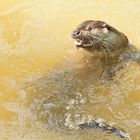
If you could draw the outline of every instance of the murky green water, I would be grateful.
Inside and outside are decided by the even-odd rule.
[[[40,0],[32,0],[28,1],[24,0],[7,0],[0,3],[0,140],[14,140],[12,139],[22,140],[91,140],[95,139],[100,140],[120,140],[113,134],[109,134],[96,129],[88,130],[81,130],[77,129],[77,123],[96,118],[103,118],[107,123],[111,123],[115,126],[123,129],[129,134],[132,140],[140,140],[140,69],[138,64],[134,62],[118,72],[112,81],[108,81],[108,76],[102,72],[106,69],[105,64],[96,59],[92,59],[88,54],[83,51],[76,49],[70,36],[71,33],[76,26],[83,21],[89,19],[96,19],[103,20],[125,33],[133,44],[139,49],[140,41],[139,37],[140,33],[139,22],[140,21],[139,8],[140,3],[138,0],[132,1],[120,1],[106,0],[105,2],[92,0],[70,1],[58,0],[60,1]]]

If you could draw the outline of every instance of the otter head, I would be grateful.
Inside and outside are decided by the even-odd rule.
[[[110,52],[124,48],[128,46],[128,40],[126,36],[122,33],[117,30],[106,23],[102,21],[99,21],[89,20],[80,24],[72,33],[72,37],[75,41],[75,44],[77,48],[82,48],[90,52],[96,51],[105,52]]]

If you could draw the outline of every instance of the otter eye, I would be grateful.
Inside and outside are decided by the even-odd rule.
[[[73,33],[73,37],[74,35],[75,37],[79,36],[81,32],[79,31],[74,31]]]

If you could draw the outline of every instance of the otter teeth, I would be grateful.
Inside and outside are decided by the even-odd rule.
[[[74,45],[82,45],[82,40],[78,39],[77,40],[76,39],[74,43],[76,44]]]

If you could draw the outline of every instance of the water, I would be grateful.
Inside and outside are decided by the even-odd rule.
[[[138,0],[132,1],[120,1],[106,0],[106,2],[89,0],[81,0],[79,3],[73,0],[69,1],[61,0],[57,1],[43,0],[32,0],[28,1],[24,0],[12,0],[10,2],[7,0],[0,2],[0,140],[12,140],[16,138],[18,140],[72,140],[91,140],[96,139],[105,140],[119,140],[120,138],[110,134],[97,130],[81,130],[77,129],[77,124],[83,121],[101,118],[117,127],[121,128],[130,134],[132,140],[140,140],[140,81],[140,69],[138,64],[134,62],[123,69],[117,72],[115,78],[109,81],[106,74],[101,76],[104,64],[96,60],[90,60],[90,56],[86,53],[74,47],[70,34],[77,25],[83,21],[89,19],[95,19],[104,20],[126,34],[132,43],[138,48],[140,47],[139,8],[140,3]]]

